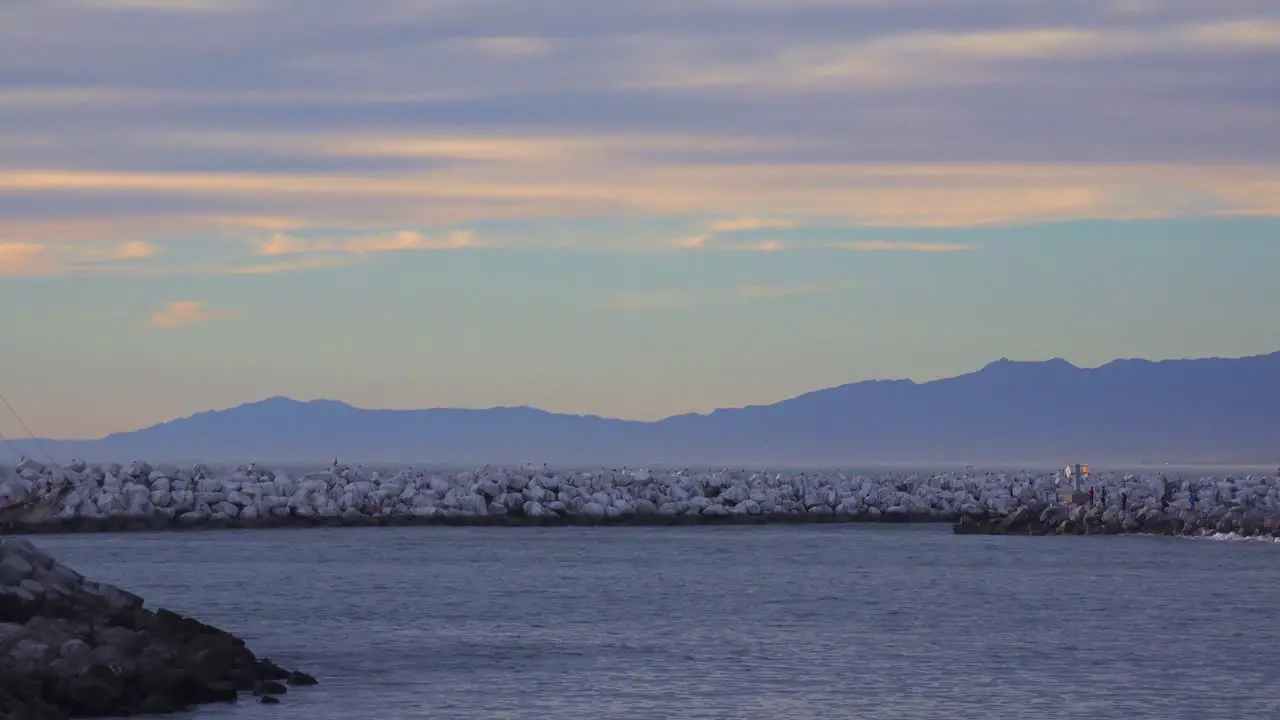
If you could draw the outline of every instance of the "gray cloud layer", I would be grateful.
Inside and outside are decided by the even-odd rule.
[[[43,237],[32,226],[94,217],[100,226],[79,233],[123,240],[162,215],[164,233],[209,230],[212,217],[249,215],[327,227],[434,222],[611,212],[690,214],[699,210],[660,178],[724,192],[705,198],[707,213],[753,211],[784,182],[797,194],[777,193],[777,212],[823,214],[850,188],[886,193],[854,210],[874,220],[909,223],[913,207],[947,206],[950,216],[1004,188],[1028,188],[1018,173],[965,174],[967,196],[933,197],[949,173],[848,175],[860,163],[1204,164],[1280,164],[1280,11],[1273,0],[649,0],[16,0],[0,7],[0,241]],[[1114,180],[1105,169],[1076,184],[1047,185],[1007,218],[1088,216],[1087,208],[1117,208],[1116,216],[1160,215],[1161,198],[1178,197],[1175,212],[1227,209],[1269,214],[1277,175],[1244,173],[1224,192],[1198,185],[1197,174],[1178,187],[1147,186],[1147,178]],[[313,180],[354,175],[356,180],[317,187]],[[407,210],[430,198],[438,212]],[[892,193],[908,185],[919,192],[910,199]],[[594,139],[589,147],[562,144],[571,138]],[[511,143],[476,147],[476,137]]]
[[[1253,161],[1280,157],[1274,126],[1280,95],[1280,12],[1270,0],[1217,0],[1213,3],[1160,0],[912,0],[654,0],[602,3],[579,0],[371,0],[354,4],[345,0],[28,0],[0,9],[0,88],[6,137],[35,136],[30,144],[0,146],[7,166],[81,155],[88,147],[103,161],[130,162],[151,132],[256,132],[268,130],[401,131],[436,127],[517,128],[573,132],[610,130],[813,137],[839,160],[1120,160]],[[212,163],[213,159],[166,155],[174,167]]]

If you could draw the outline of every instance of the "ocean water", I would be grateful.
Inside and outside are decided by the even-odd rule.
[[[320,687],[293,690],[279,706],[243,703],[202,709],[193,717],[294,720],[433,718],[504,719],[685,718],[1280,718],[1280,544],[1144,537],[953,537],[948,526],[840,526],[652,528],[382,528],[38,537],[36,542],[85,574],[138,592],[155,606],[183,611],[243,636],[257,653],[317,675]]]

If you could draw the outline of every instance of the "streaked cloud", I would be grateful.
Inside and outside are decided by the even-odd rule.
[[[85,257],[90,258],[108,260],[142,260],[154,257],[160,252],[160,248],[150,243],[143,241],[129,241],[112,248],[104,249],[91,248],[85,251]]]
[[[235,312],[225,309],[212,307],[204,301],[190,300],[170,301],[149,316],[147,323],[149,327],[160,329],[169,329],[230,319],[235,316]]]
[[[702,233],[677,238],[669,244],[678,250],[701,250],[706,249],[722,251],[771,252],[784,249],[784,245],[776,239],[740,240],[722,241],[719,236],[730,234],[763,230],[788,230],[797,227],[793,220],[742,216],[733,218],[716,220],[709,223]]]
[[[316,229],[347,227],[371,222],[408,226],[471,223],[487,220],[570,218],[622,213],[674,217],[718,213],[764,203],[793,217],[828,217],[866,226],[930,227],[1061,221],[1076,219],[1119,219],[1227,215],[1280,214],[1280,164],[1084,164],[752,164],[591,165],[539,164],[490,168],[466,166],[392,176],[376,174],[224,173],[139,173],[78,171],[0,172],[0,194],[67,199],[69,208],[89,197],[130,197],[140,204],[193,203],[204,207],[200,216],[169,215],[175,225],[213,230],[220,216],[248,207],[272,214],[303,218]]]
[[[687,250],[695,250],[704,248],[709,240],[712,238],[712,234],[699,234],[697,235],[686,236],[675,239],[671,244],[677,248]]]
[[[724,247],[724,249],[733,251],[746,252],[776,252],[786,249],[786,246],[780,241],[772,239],[758,241],[733,243]]]
[[[719,220],[712,223],[709,229],[714,232],[732,232],[748,230],[773,229],[790,229],[796,226],[791,220],[749,217],[740,217],[731,219]]]
[[[80,272],[107,271],[118,271],[138,261],[151,259],[160,253],[160,248],[144,241],[131,241],[119,244],[82,244],[21,242],[0,242],[0,276],[14,276],[23,275],[34,276],[68,274]]]
[[[1267,69],[1280,60],[1280,18],[1267,0],[1231,0],[1210,4],[1104,0],[1026,5],[1009,0],[750,0],[620,2],[604,10],[580,0],[454,2],[375,0],[358,4],[291,0],[36,0],[0,7],[0,104],[0,237],[6,243],[60,247],[75,244],[161,248],[179,237],[221,260],[197,267],[237,273],[329,264],[254,260],[255,241],[277,250],[352,258],[395,249],[440,250],[460,247],[447,228],[521,222],[494,247],[515,248],[773,251],[807,246],[792,236],[813,227],[972,227],[1080,220],[1280,215],[1280,141],[1274,131],[1280,84]],[[676,230],[624,243],[611,231],[565,243],[529,240],[539,223],[599,220],[666,222]],[[133,270],[158,258],[135,253]],[[228,257],[248,246],[250,258]]]
[[[471,231],[457,231],[441,237],[431,237],[415,231],[403,230],[387,234],[356,236],[340,239],[308,239],[277,233],[259,245],[256,254],[268,256],[293,255],[304,253],[338,253],[354,255],[362,255],[372,253],[411,250],[457,250],[483,247],[483,243]]]
[[[47,274],[55,265],[50,261],[48,250],[44,245],[26,242],[0,242],[0,276],[9,275]]]
[[[980,31],[904,31],[871,37],[805,43],[795,46],[780,44],[754,54],[749,60],[690,57],[687,65],[675,65],[649,79],[654,85],[692,88],[737,87],[802,90],[827,87],[851,90],[899,91],[905,88],[934,88],[988,85],[997,81],[1021,85],[1032,82],[1036,68],[1015,63],[1055,61],[1082,61],[1093,63],[1101,60],[1173,53],[1188,55],[1237,54],[1280,49],[1280,21],[1262,17],[1220,22],[1118,27],[1037,26]],[[680,48],[690,55],[699,55],[690,48]]]

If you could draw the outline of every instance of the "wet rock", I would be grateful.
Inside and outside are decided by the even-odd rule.
[[[1104,530],[1103,510],[1098,507],[1091,507],[1085,513],[1081,523],[1086,534],[1101,534]]]
[[[286,685],[315,685],[315,679],[304,673],[287,670],[266,659],[258,659],[239,637],[169,610],[147,610],[141,597],[110,585],[88,581],[37,550],[30,542],[0,539],[0,563],[8,569],[0,588],[0,717],[33,720],[171,713],[204,703],[233,702],[244,692],[262,690],[272,694],[283,694]],[[33,593],[30,582],[39,585],[43,593]],[[51,586],[62,588],[60,592],[46,591]]]
[[[253,695],[279,695],[288,693],[286,685],[274,680],[260,680],[255,683],[253,690]]]
[[[171,697],[163,692],[157,692],[147,695],[140,701],[137,707],[138,713],[144,715],[155,715],[170,714],[186,710],[185,706],[177,702]]]
[[[1021,506],[1013,513],[999,522],[997,528],[1001,534],[1006,534],[1026,531],[1035,518],[1032,509],[1026,506]]]
[[[1126,533],[1136,533],[1141,532],[1144,524],[1144,518],[1137,515],[1126,515],[1121,523],[1122,531]]]
[[[119,713],[123,709],[124,689],[109,669],[93,666],[81,675],[67,680],[60,688],[61,701],[59,705],[63,707],[74,717],[101,717]]]
[[[1060,526],[1070,518],[1070,508],[1062,505],[1054,505],[1045,509],[1041,514],[1040,521],[1042,525],[1056,527]]]
[[[1055,505],[1043,508],[1037,519],[1028,520],[1027,508],[1020,508],[1007,517],[981,519],[965,517],[953,525],[954,534],[1027,534],[1042,535],[1127,534],[1199,535],[1208,532],[1233,532],[1243,536],[1280,534],[1280,521],[1273,521],[1270,514],[1237,508],[1229,509],[1214,516],[1188,507],[1177,510],[1172,507],[1166,513],[1157,509],[1141,507],[1129,512],[1114,508],[1104,510],[1100,507]]]

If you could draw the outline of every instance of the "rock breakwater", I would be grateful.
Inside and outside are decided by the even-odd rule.
[[[204,703],[233,702],[251,692],[269,703],[286,692],[286,685],[313,685],[316,680],[304,673],[287,671],[269,660],[256,657],[239,637],[168,610],[148,610],[140,597],[110,585],[88,579],[49,557],[24,538],[0,538],[0,719],[29,720],[173,713]]]
[[[1061,495],[1061,477],[1054,473],[884,473],[871,475],[837,471],[796,472],[605,469],[590,471],[486,467],[460,473],[407,469],[390,471],[336,465],[326,470],[296,476],[251,464],[224,470],[204,465],[181,467],[134,462],[130,465],[73,463],[62,467],[26,460],[0,478],[0,526],[10,532],[58,532],[192,528],[407,524],[662,524],[786,522],[957,522],[968,519],[964,531],[995,528],[1016,515],[1021,529],[1029,528]],[[1125,514],[1191,510],[1210,519],[1236,511],[1280,517],[1280,484],[1275,477],[1250,476],[1173,479],[1161,475],[1103,474],[1093,476],[1099,510]]]
[[[1085,505],[1052,505],[1041,509],[1033,506],[1024,507],[1005,517],[961,518],[953,527],[957,534],[1021,535],[1095,535],[1150,534],[1187,536],[1217,536],[1224,535],[1243,538],[1266,537],[1280,539],[1280,512],[1275,507],[1262,504],[1245,505],[1203,504],[1197,507],[1184,501],[1161,507],[1113,508]]]

